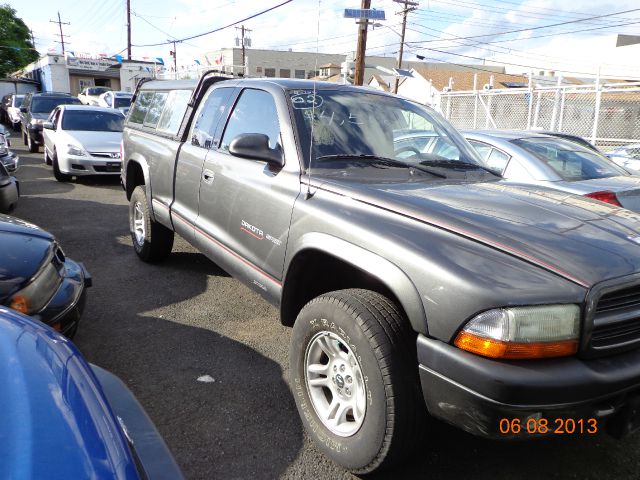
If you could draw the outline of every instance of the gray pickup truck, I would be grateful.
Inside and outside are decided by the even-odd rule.
[[[366,473],[392,465],[419,445],[418,434],[428,433],[429,418],[439,418],[476,435],[499,438],[527,438],[553,433],[591,434],[604,429],[619,437],[636,430],[640,423],[640,215],[598,201],[534,187],[508,185],[481,164],[469,144],[433,110],[389,94],[363,88],[302,80],[225,78],[210,72],[197,81],[149,81],[139,86],[124,130],[122,180],[130,206],[130,228],[135,251],[142,260],[155,263],[170,254],[175,232],[280,309],[282,324],[293,327],[290,351],[291,387],[304,427],[326,455],[353,472]]]

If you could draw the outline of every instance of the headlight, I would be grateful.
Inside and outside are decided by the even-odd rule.
[[[556,357],[573,355],[577,352],[580,326],[580,309],[578,305],[554,305],[506,308],[489,310],[478,315],[469,321],[457,336],[454,343],[457,347],[470,352],[492,358],[511,359],[527,359]]]
[[[10,302],[9,307],[22,313],[27,314],[32,314],[37,312],[44,308],[53,296],[62,280],[53,262],[49,261],[47,265],[41,269],[32,281],[23,289],[13,295]]]
[[[79,156],[85,156],[85,155],[84,149],[80,147],[75,145],[69,144],[68,147],[68,152],[66,152],[70,155]]]

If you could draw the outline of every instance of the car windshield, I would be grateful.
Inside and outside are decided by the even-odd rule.
[[[84,131],[121,132],[123,131],[124,116],[120,113],[116,113],[88,110],[69,110],[64,113],[61,127],[63,130]]]
[[[575,143],[566,140],[540,137],[541,138],[529,138],[515,139],[511,141],[550,167],[565,181],[576,181],[629,175],[626,171],[592,150],[582,147]]]
[[[131,103],[131,97],[115,97],[115,103],[114,108],[121,108],[130,107]]]
[[[289,90],[289,96],[294,115],[296,126],[302,145],[311,145],[311,148],[302,148],[305,165],[309,165],[310,155],[313,168],[332,168],[330,160],[365,162],[386,159],[388,164],[416,166],[450,168],[483,169],[481,162],[473,150],[452,127],[435,112],[420,105],[400,98],[372,93],[364,93],[345,90],[316,90]]]
[[[14,106],[19,108],[22,104],[24,99],[24,95],[16,95],[14,101]]]
[[[33,97],[30,108],[32,113],[49,113],[56,107],[60,105],[69,104],[82,104],[77,98],[73,97]]]
[[[94,88],[90,88],[87,90],[87,94],[90,95],[95,96],[100,95],[106,92],[111,91],[111,89],[107,87],[92,87]]]

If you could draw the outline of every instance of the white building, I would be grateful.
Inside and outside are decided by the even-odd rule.
[[[139,79],[153,77],[157,66],[152,62],[123,60],[121,64],[115,60],[103,57],[98,57],[48,54],[11,75],[15,78],[21,78],[33,80],[40,83],[41,91],[46,92],[53,91],[70,93],[75,96],[84,88],[92,86],[106,86],[114,90],[133,91]]]

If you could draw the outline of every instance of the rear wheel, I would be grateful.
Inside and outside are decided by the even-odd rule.
[[[167,257],[171,252],[174,239],[174,232],[159,223],[152,220],[144,186],[137,186],[134,190],[131,197],[129,208],[130,231],[134,249],[139,258],[146,262],[152,263],[160,261]]]
[[[426,412],[420,389],[416,353],[416,335],[395,304],[383,295],[368,290],[351,289],[331,292],[316,298],[307,304],[299,314],[293,329],[290,351],[292,386],[296,403],[305,428],[324,454],[354,473],[365,474],[391,466],[406,456],[419,441],[416,437],[421,431]]]

